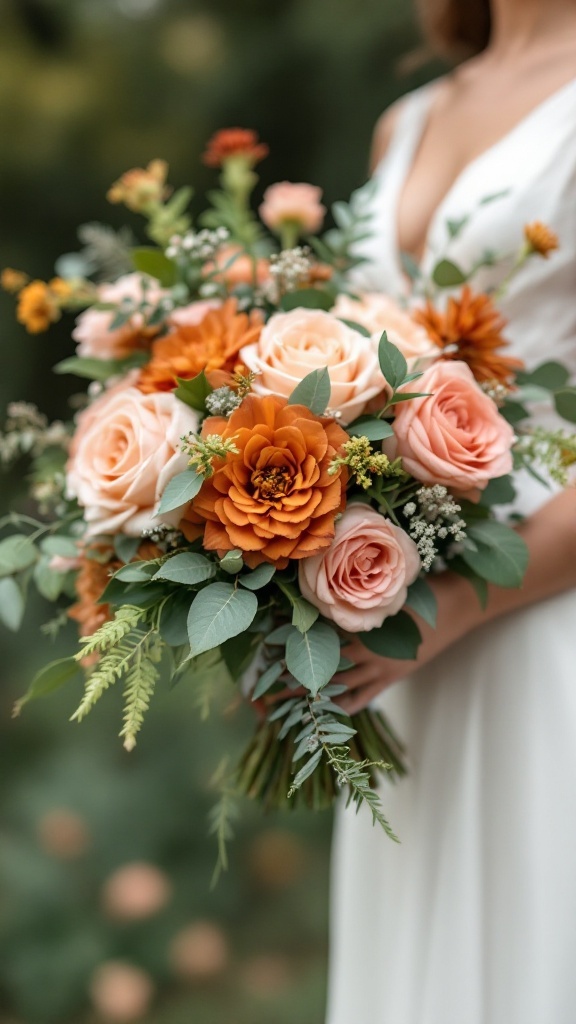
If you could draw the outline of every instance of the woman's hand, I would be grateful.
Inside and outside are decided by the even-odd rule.
[[[386,658],[369,651],[359,639],[355,638],[342,650],[342,654],[354,663],[355,667],[337,676],[337,682],[345,684],[350,692],[338,698],[338,702],[348,714],[352,715],[363,709],[382,691],[394,683],[409,676],[417,669],[426,664],[476,626],[483,619],[477,598],[468,582],[450,573],[446,573],[428,580],[438,602],[438,620],[436,629],[431,628],[416,616],[423,638],[416,659],[411,661]]]

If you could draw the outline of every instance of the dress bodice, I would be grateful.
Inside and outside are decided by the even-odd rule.
[[[559,234],[560,250],[547,259],[531,259],[514,280],[499,305],[509,322],[507,334],[515,353],[521,356],[529,367],[552,358],[563,362],[576,374],[576,78],[535,107],[514,128],[465,167],[435,211],[428,232],[420,268],[426,277],[439,257],[447,257],[467,271],[489,250],[499,257],[497,264],[474,275],[474,286],[480,290],[498,285],[509,271],[511,254],[518,250],[525,224],[539,219]],[[372,236],[362,243],[362,253],[368,260],[360,269],[362,287],[409,299],[407,279],[403,272],[397,238],[397,213],[398,199],[421,138],[434,94],[433,82],[409,94],[400,107],[391,144],[375,172],[371,196]],[[455,238],[450,237],[448,224],[469,216],[469,222]],[[499,198],[484,202],[496,194]]]

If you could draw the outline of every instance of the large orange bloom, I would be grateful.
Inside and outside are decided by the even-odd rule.
[[[442,350],[441,358],[467,362],[478,382],[496,381],[507,385],[512,381],[517,370],[522,369],[524,364],[519,359],[501,355],[499,351],[509,344],[502,334],[507,322],[501,315],[488,295],[482,293],[476,294],[466,285],[459,298],[450,298],[445,312],[439,312],[429,300],[424,308],[414,311],[413,318],[426,329],[430,337]]]
[[[209,310],[200,322],[194,325],[182,325],[153,343],[151,360],[142,370],[137,385],[142,392],[149,393],[159,391],[172,391],[177,385],[177,378],[191,379],[203,370],[208,372],[216,369],[233,370],[236,363],[239,350],[245,345],[257,341],[262,327],[262,315],[257,311],[247,314],[238,312],[236,299],[229,299],[219,308]]]
[[[225,439],[233,439],[239,453],[216,462],[214,475],[206,481],[191,507],[191,520],[205,519],[204,548],[223,552],[239,547],[251,567],[266,560],[283,569],[290,558],[298,559],[316,554],[329,546],[334,536],[336,515],[345,505],[346,472],[340,468],[332,476],[328,471],[331,461],[349,436],[334,420],[316,417],[304,406],[287,404],[287,400],[274,396],[259,397],[250,394],[228,420],[214,417],[204,421],[202,435],[219,434]]]

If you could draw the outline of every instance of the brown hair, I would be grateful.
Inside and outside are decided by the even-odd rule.
[[[488,45],[491,29],[490,0],[417,0],[420,19],[425,32],[434,47],[439,53],[458,59],[480,52]]]

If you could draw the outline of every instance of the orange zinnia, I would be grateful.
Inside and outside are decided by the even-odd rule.
[[[244,346],[257,341],[262,327],[262,316],[257,310],[249,314],[237,312],[237,301],[229,298],[220,308],[210,310],[197,325],[183,325],[153,343],[151,360],[142,370],[137,386],[145,393],[173,390],[177,385],[177,378],[191,379],[203,370],[207,372],[218,369],[233,370],[239,350]]]
[[[218,131],[210,138],[202,158],[204,163],[210,167],[222,167],[227,160],[237,157],[244,157],[253,166],[268,155],[269,149],[267,145],[259,141],[257,133],[253,130],[238,128],[230,128]]]
[[[299,559],[316,554],[330,545],[335,533],[335,517],[345,506],[346,471],[339,466],[334,474],[329,473],[330,464],[349,435],[331,419],[317,417],[304,406],[290,404],[280,397],[249,395],[228,420],[214,417],[205,421],[202,430],[204,436],[217,433],[224,439],[232,439],[239,452],[215,461],[213,476],[206,480],[191,506],[191,519],[206,519],[203,545],[206,549],[221,552],[239,548],[250,567],[267,561],[283,569],[291,559]]]
[[[495,381],[504,384],[510,383],[516,371],[523,368],[522,360],[501,355],[499,351],[510,343],[501,334],[507,322],[501,315],[488,295],[482,293],[476,294],[466,285],[459,298],[450,297],[445,313],[438,311],[429,300],[425,307],[413,312],[413,319],[425,328],[433,341],[442,351],[441,358],[464,361],[468,364],[478,382]]]

